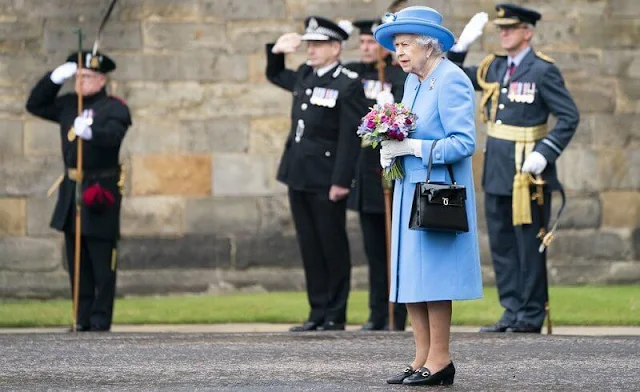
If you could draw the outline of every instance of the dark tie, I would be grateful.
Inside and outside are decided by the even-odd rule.
[[[514,64],[513,62],[509,65],[508,72],[508,77],[511,78],[516,68],[515,62]]]

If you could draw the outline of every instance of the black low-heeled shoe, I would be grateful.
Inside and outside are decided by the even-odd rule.
[[[452,385],[454,381],[455,369],[452,361],[446,367],[436,373],[432,374],[430,370],[424,367],[417,370],[410,376],[406,378],[402,381],[402,384],[407,385]]]
[[[386,381],[389,384],[402,384],[404,379],[410,376],[414,373],[414,369],[410,366],[407,366],[402,372],[394,375],[388,378]]]

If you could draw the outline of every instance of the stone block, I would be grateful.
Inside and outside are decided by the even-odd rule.
[[[274,161],[272,157],[264,155],[230,154],[215,154],[213,160],[213,181],[214,186],[213,193],[214,196],[247,196],[268,195],[272,193],[272,178],[275,177],[274,166]]]
[[[50,272],[32,272],[10,271],[0,271],[0,297],[14,299],[44,299],[63,298],[70,299],[71,293],[68,274],[61,269]]]
[[[603,149],[598,152],[598,162],[597,181],[600,189],[623,190],[636,190],[640,189],[640,151],[636,149]]]
[[[564,151],[557,161],[557,169],[559,179],[567,190],[590,191],[594,191],[600,189],[600,184],[598,180],[598,155],[596,151],[585,149],[574,149],[570,147]]]
[[[336,20],[339,19],[347,19],[352,20],[361,18],[365,15],[384,15],[388,6],[390,5],[390,1],[380,0],[357,0],[353,1],[323,0],[310,1],[304,0],[287,0],[290,12],[294,19],[303,20],[309,15],[319,15]],[[444,7],[438,8],[439,4],[443,6],[449,2],[442,0],[429,2],[429,6],[441,11]]]
[[[640,37],[640,22],[637,18],[627,19],[611,19],[589,18],[583,18],[578,22],[576,30],[576,40],[580,48],[634,48]]]
[[[53,122],[38,120],[34,120],[32,121],[26,121],[24,127],[24,151],[26,155],[58,156],[61,152],[60,145],[60,126]]]
[[[259,223],[259,231],[262,233],[280,233],[286,236],[295,234],[295,230],[293,222],[287,195],[280,195],[276,196],[262,197],[258,199],[258,207],[260,220]]]
[[[249,120],[245,117],[229,117],[213,118],[202,121],[183,121],[179,129],[183,140],[182,145],[183,151],[198,153],[224,152],[228,153],[237,152],[246,152],[248,148],[249,138]]]
[[[534,8],[544,16],[542,20],[537,24],[538,30],[545,29],[547,20],[565,20],[589,17],[606,17],[609,5],[607,0],[574,0],[562,2],[551,0],[524,0],[522,3],[524,6]]]
[[[132,195],[178,195],[199,196],[211,194],[211,157],[207,155],[141,155],[143,156],[132,156]]]
[[[36,51],[40,49],[41,43],[42,28],[40,24],[35,23],[15,22],[0,22],[0,52],[7,53],[28,50],[32,50]]]
[[[198,113],[206,98],[204,85],[196,82],[178,82],[176,83],[125,83],[120,88],[120,94],[127,101],[129,106],[133,113],[133,118],[162,118],[168,113],[173,113],[174,117],[179,112]]]
[[[22,196],[45,195],[48,189],[63,171],[63,165],[60,157],[9,157],[4,159],[0,167],[0,177],[2,180],[0,183],[0,196]]]
[[[563,261],[559,263],[555,260],[550,260],[548,270],[550,283],[554,285],[558,284],[567,285],[601,284],[636,284],[640,278],[640,264],[636,261],[613,261],[603,260],[599,261],[581,260],[573,260],[569,262]]]
[[[606,115],[608,114],[600,114],[587,117],[586,121],[593,130],[594,143],[596,147],[607,148],[614,148],[635,147],[640,146],[640,117],[636,115],[626,114]]]
[[[557,233],[554,240],[548,249],[549,259],[575,260],[632,260],[634,255],[632,240],[632,234],[630,230],[620,229],[603,229],[599,230],[565,230]]]
[[[49,68],[46,57],[40,53],[34,52],[21,52],[18,54],[0,54],[0,84],[4,88],[13,87],[8,95],[3,93],[0,97],[0,111],[18,115],[23,115],[25,112],[25,106],[28,93],[24,88],[25,85],[32,86]]]
[[[100,49],[106,52],[113,50],[134,50],[142,48],[142,36],[140,23],[136,22],[119,22],[115,20],[110,20],[108,27],[104,30],[100,45]],[[44,38],[44,48],[46,52],[70,51],[70,48],[77,48],[77,35],[70,27],[69,23],[52,22],[48,21],[45,25]],[[100,19],[94,21],[82,23],[77,27],[82,28],[83,32],[94,31]],[[114,60],[119,63],[118,56],[114,56]]]
[[[119,250],[118,265],[121,270],[154,270],[172,268],[188,269],[193,268],[225,268],[229,266],[230,254],[230,248],[228,239],[215,237],[208,235],[188,235],[176,238],[153,237],[147,238],[126,238],[119,242]]]
[[[634,18],[640,18],[640,9],[637,2],[633,0],[611,0],[609,6],[612,17],[617,19]]]
[[[604,72],[602,67],[603,57],[599,51],[571,51],[561,48],[555,47],[551,41],[544,50],[540,49],[548,56],[554,59],[556,65],[560,70],[564,78],[587,78],[595,74],[600,74]],[[616,75],[607,74],[611,77]]]
[[[0,143],[0,160],[4,159],[4,157],[13,156],[18,156],[22,155],[23,149],[23,124],[21,121],[13,120],[0,120],[0,139],[3,143]]]
[[[573,97],[581,115],[585,113],[597,112],[608,113],[613,113],[616,108],[616,96],[615,83],[610,79],[601,78],[595,79],[591,78],[587,80],[581,77],[576,79],[572,79],[567,78],[566,83],[568,89]]]
[[[190,117],[194,115],[205,116],[205,118],[228,116],[230,112],[238,116],[255,116],[288,115],[291,108],[291,93],[270,84],[217,84],[207,91],[207,98],[200,108],[194,108],[190,111],[179,111],[179,114]],[[242,101],[242,105],[237,104]]]
[[[259,215],[258,204],[256,198],[240,197],[227,197],[223,198],[210,198],[188,199],[186,202],[186,210],[185,214],[186,218],[185,229],[187,233],[208,234],[214,234],[219,237],[243,235],[260,237],[260,222],[263,218]]]
[[[179,21],[190,20],[198,20],[200,17],[200,5],[198,0],[129,0],[120,4],[120,20],[175,20]]]
[[[233,53],[258,53],[264,57],[265,43],[275,42],[282,34],[298,30],[296,25],[289,23],[260,22],[251,23],[241,22],[231,22],[228,26],[229,42],[231,42],[230,48]],[[260,37],[259,41],[255,37]]]
[[[640,192],[636,191],[630,191],[626,192],[603,192],[599,194],[603,204],[603,209],[602,216],[603,226],[612,227],[618,227],[640,228]]]
[[[65,18],[76,22],[80,20],[97,19],[99,24],[99,22],[106,11],[107,4],[102,0],[87,0],[70,2],[67,0],[48,0],[45,2],[38,0],[17,0],[13,2],[17,11],[28,13],[30,18],[38,17],[39,18]],[[112,20],[117,20],[122,3],[117,2],[111,16]],[[89,30],[88,26],[84,26],[83,31],[93,31],[97,28],[97,24]]]
[[[545,19],[542,23],[539,24],[535,34],[535,40],[536,50],[546,51],[547,49],[558,50],[566,49],[571,50],[575,48],[577,37],[577,28],[578,20],[564,19],[554,21]]]
[[[245,58],[240,56],[232,56],[224,54],[216,54],[205,51],[199,51],[194,53],[166,54],[137,54],[133,55],[123,54],[118,56],[118,61],[128,65],[117,69],[113,72],[114,79],[122,81],[152,81],[157,82],[194,81],[211,81],[240,82],[248,79],[248,65]]]
[[[255,236],[243,236],[234,238],[236,245],[236,268],[243,269],[254,267],[281,267],[285,268],[298,267],[302,265],[298,244],[295,235],[289,235],[285,236],[277,233]]]
[[[26,234],[26,202],[24,199],[16,198],[0,198],[0,237],[5,236],[21,236]]]
[[[203,16],[211,16],[225,20],[244,19],[282,19],[287,16],[285,0],[264,0],[259,2],[247,1],[223,0],[202,0],[201,12]]]
[[[640,51],[636,49],[606,49],[602,51],[602,57],[600,73],[604,75],[625,78],[640,78]]]
[[[566,204],[560,219],[559,226],[560,229],[576,229],[599,228],[603,214],[600,201],[597,196],[576,196],[568,195]],[[552,196],[552,204],[551,222],[555,222],[558,210],[561,204],[560,196],[555,192]]]
[[[226,33],[225,24],[221,22],[203,23],[181,23],[147,22],[143,24],[144,46],[148,48],[168,50],[177,50],[182,51],[202,49],[224,49],[228,41]]]
[[[289,117],[281,116],[275,116],[273,117],[263,117],[251,119],[250,125],[249,142],[249,152],[253,154],[281,154],[288,134],[289,134],[291,121]]]
[[[184,230],[185,199],[178,197],[156,196],[152,197],[127,197],[123,199],[121,215],[121,231],[123,236],[138,236],[171,235],[182,234]]]
[[[0,270],[5,270],[21,272],[30,271],[52,271],[58,269],[62,262],[62,243],[60,239],[44,238],[16,237],[4,237],[0,239]]]
[[[56,193],[50,197],[37,196],[28,198],[26,206],[26,227],[27,235],[32,236],[52,236],[57,234],[58,232],[49,226],[57,198]]]
[[[266,58],[264,52],[259,54],[251,54],[247,56],[248,66],[248,76],[249,82],[254,83],[268,83],[267,81],[265,72],[266,68]]]
[[[121,152],[125,155],[136,154],[151,154],[174,153],[182,151],[182,136],[184,129],[179,122],[168,121],[168,119],[161,119],[166,121],[160,121],[147,118],[144,118],[139,121],[135,121],[132,127],[128,130],[122,146]]]

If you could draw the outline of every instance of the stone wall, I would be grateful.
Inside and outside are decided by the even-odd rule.
[[[275,181],[275,171],[289,123],[290,95],[264,80],[264,44],[289,31],[301,31],[303,18],[309,14],[351,19],[381,15],[390,0],[120,0],[104,35],[103,48],[119,63],[110,83],[110,91],[126,99],[132,111],[134,124],[126,137],[122,154],[128,175],[123,211],[118,283],[120,293],[217,292],[233,290],[302,289],[304,284],[284,187]],[[544,14],[534,45],[556,59],[581,110],[580,129],[560,161],[560,174],[570,197],[561,228],[550,252],[550,273],[553,284],[640,282],[640,62],[640,3],[630,0],[519,0]],[[28,115],[23,108],[30,88],[44,72],[60,64],[77,45],[73,29],[81,26],[91,44],[108,0],[7,0],[0,2],[0,236],[0,297],[69,296],[61,236],[47,227],[55,198],[46,198],[46,191],[61,171],[56,126]],[[446,23],[457,35],[474,12],[487,11],[494,17],[493,0],[433,0],[428,4],[442,12]],[[359,288],[367,283],[357,218],[351,213],[349,223],[355,265],[354,284]],[[498,48],[495,30],[491,26],[473,47],[468,63],[479,62],[485,54]],[[481,218],[483,260],[486,283],[493,282],[484,226]],[[344,60],[357,59],[357,38],[349,41]],[[290,67],[301,63],[305,55],[302,51],[288,59]],[[475,155],[475,172],[480,173],[482,155]],[[479,153],[484,139],[484,127],[479,123]]]

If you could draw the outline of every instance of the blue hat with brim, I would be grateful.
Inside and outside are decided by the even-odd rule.
[[[395,35],[400,34],[412,34],[429,36],[438,39],[444,52],[448,51],[453,45],[455,40],[453,33],[441,25],[442,19],[442,15],[432,8],[424,6],[413,6],[405,8],[394,14],[387,14],[384,19],[385,23],[377,27],[374,32],[374,37],[379,44],[390,51],[395,51],[394,40]]]

